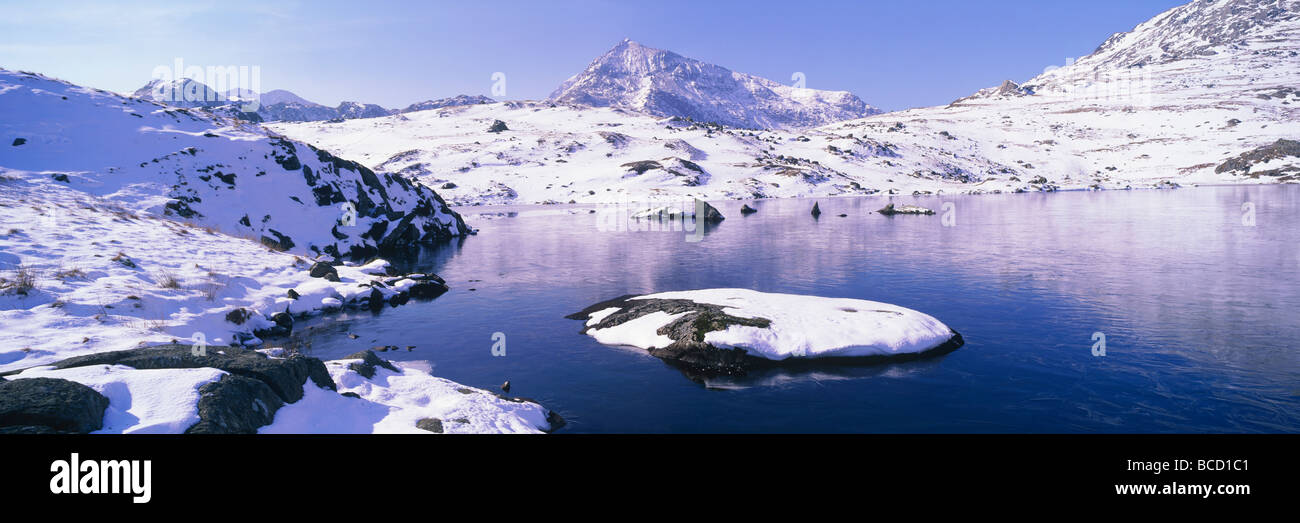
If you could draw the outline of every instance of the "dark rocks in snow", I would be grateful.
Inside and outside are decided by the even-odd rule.
[[[164,205],[164,214],[170,215],[173,214],[177,215],[183,218],[188,218],[201,217],[202,215],[190,208],[188,202],[183,199],[176,199],[168,202]]]
[[[633,162],[625,163],[620,166],[639,175],[643,174],[649,170],[660,169],[664,166],[657,161],[651,160],[645,160]]]
[[[1281,176],[1285,174],[1300,173],[1300,141],[1284,139],[1279,139],[1274,143],[1256,148],[1229,159],[1216,167],[1215,172],[1220,174],[1225,173],[1231,173],[1235,175],[1245,175],[1253,177],[1264,176]],[[1253,166],[1257,164],[1285,158],[1295,158],[1295,162],[1289,168],[1285,167],[1263,171],[1252,172]]]
[[[510,392],[511,386],[510,380],[506,380],[501,386],[502,391],[507,393]]]
[[[498,133],[509,130],[505,122],[498,120],[494,120],[490,127],[489,126],[488,132],[493,133]]]
[[[59,182],[66,183],[70,183],[69,177],[63,173],[55,173],[51,175],[52,179]]]
[[[237,325],[241,325],[247,321],[251,317],[252,313],[246,309],[242,308],[238,308],[228,312],[225,318],[226,321]]]
[[[24,138],[15,138],[12,143],[11,145],[14,146],[19,146],[23,145],[28,141]]]
[[[453,189],[457,187],[456,183],[450,182],[446,182],[439,187],[444,190],[449,189]]]
[[[215,368],[229,373],[217,381],[200,386],[197,408],[201,420],[187,429],[186,433],[253,433],[273,420],[275,411],[283,405],[301,400],[308,381],[323,389],[336,390],[336,386],[321,360],[296,354],[283,358],[271,358],[259,352],[232,347],[209,347],[199,355],[188,345],[172,345],[99,353],[66,359],[52,364],[56,370],[96,365],[118,365],[139,369],[168,369]],[[103,412],[109,401],[89,388],[66,380],[31,378],[0,383],[0,426],[24,426],[23,432],[32,432],[43,427],[62,432],[87,432],[101,428]],[[30,413],[16,417],[6,417],[7,407],[41,397],[48,407],[37,408],[29,406],[15,411]],[[53,417],[33,418],[31,412],[54,412]]]
[[[287,251],[293,248],[295,245],[291,238],[278,232],[273,229],[267,229],[266,233],[260,239],[261,243],[269,248],[279,251]]]
[[[447,292],[449,289],[445,284],[434,280],[420,281],[410,287],[408,291],[411,297],[423,299],[433,299]]]
[[[420,429],[435,433],[444,433],[442,420],[435,418],[423,418],[416,421],[416,427]]]
[[[688,300],[646,299],[632,299],[636,295],[627,295],[593,305],[566,318],[586,321],[594,312],[613,307],[621,308],[594,325],[585,327],[582,331],[612,327],[654,312],[664,312],[668,314],[686,314],[658,330],[658,334],[668,337],[676,341],[666,347],[650,349],[648,353],[674,365],[693,372],[715,375],[743,375],[751,365],[758,364],[757,358],[748,356],[742,348],[719,348],[704,342],[705,333],[713,331],[724,330],[733,325],[767,328],[771,321],[763,318],[746,318],[733,316],[724,312],[722,306],[698,303]]]
[[[397,368],[388,361],[378,357],[373,350],[367,350],[347,356],[345,359],[360,359],[363,361],[350,364],[349,369],[354,371],[361,375],[367,379],[371,379],[375,374],[377,368],[384,368],[394,372],[398,372]]]
[[[8,381],[0,381],[0,433],[87,433],[102,428],[104,412],[110,403],[108,399],[89,387],[72,381],[52,378],[25,378]]]
[[[302,385],[309,379],[319,387],[334,390],[336,386],[320,359],[294,354],[284,358],[271,358],[259,352],[235,347],[210,346],[201,354],[196,354],[190,345],[171,344],[152,347],[99,353],[71,358],[52,364],[59,369],[96,365],[121,365],[138,369],[216,368],[232,374],[255,379],[263,383],[287,403],[295,402],[303,397]]]
[[[310,276],[316,278],[322,278],[335,282],[339,281],[337,270],[330,264],[323,262],[315,262],[310,268]]]
[[[261,427],[269,424],[273,421],[275,412],[285,403],[281,397],[276,395],[265,383],[245,376],[229,374],[216,381],[199,387],[200,398],[197,405],[200,421],[185,431],[191,434],[253,434]]]
[[[297,300],[301,298],[300,294],[294,289],[289,289],[286,293],[286,295],[290,298],[294,300]]]
[[[283,332],[276,332],[272,335],[287,335],[291,333],[293,328],[294,322],[293,316],[287,311],[278,312],[271,315],[269,319],[276,324],[275,329]]]

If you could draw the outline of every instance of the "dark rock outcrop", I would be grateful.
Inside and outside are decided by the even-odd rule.
[[[321,360],[296,354],[283,358],[271,358],[260,352],[232,347],[207,347],[202,355],[196,355],[189,345],[160,345],[162,346],[99,353],[71,358],[54,363],[53,367],[61,369],[93,365],[122,365],[138,369],[214,368],[261,381],[289,404],[303,398],[302,386],[309,378],[319,387],[334,390],[336,386]]]
[[[703,341],[707,332],[726,329],[729,325],[743,325],[759,327],[770,326],[770,320],[759,318],[741,318],[724,313],[722,306],[698,303],[688,300],[634,299],[635,295],[626,295],[621,297],[596,304],[565,318],[585,320],[594,312],[618,306],[620,310],[604,318],[595,325],[583,328],[583,334],[589,330],[612,327],[654,312],[664,312],[670,314],[689,313],[657,330],[658,334],[671,337],[675,342],[665,347],[649,349],[649,353],[671,363],[691,370],[726,375],[742,375],[753,358],[747,356],[742,348],[718,348]]]
[[[416,422],[416,427],[420,429],[435,433],[444,433],[442,420],[435,418],[422,418]]]
[[[337,269],[329,264],[324,262],[315,262],[310,268],[310,276],[316,278],[324,278],[330,281],[339,281]]]
[[[187,429],[185,433],[198,434],[227,434],[238,433],[247,434],[256,433],[258,428],[270,424],[274,418],[274,413],[286,403],[263,382],[249,377],[232,374],[224,376],[216,382],[205,384],[199,388],[200,398],[197,406],[200,421]]]
[[[349,369],[354,371],[361,375],[367,379],[371,379],[375,374],[377,368],[384,368],[397,373],[399,370],[388,361],[378,357],[373,350],[366,350],[348,356],[343,359],[360,359],[363,361],[350,364]]]
[[[275,411],[285,404],[301,400],[304,394],[303,386],[310,380],[315,386],[336,391],[336,386],[321,360],[296,354],[283,358],[271,358],[259,352],[232,347],[207,347],[201,355],[186,345],[164,345],[155,347],[99,353],[71,358],[54,363],[53,367],[61,369],[95,365],[121,365],[137,369],[215,368],[230,373],[219,380],[200,387],[199,413],[200,421],[185,431],[189,433],[250,433],[273,420]]]
[[[1300,173],[1300,141],[1283,139],[1279,139],[1274,143],[1256,148],[1229,159],[1216,167],[1215,172],[1219,174],[1228,173],[1253,177],[1266,176],[1277,176]],[[1288,157],[1295,158],[1293,166],[1289,168],[1283,167],[1259,171],[1252,171],[1253,167],[1257,164]]]
[[[87,433],[102,428],[104,413],[109,404],[109,399],[87,386],[67,380],[51,378],[26,378],[0,382],[0,433]]]

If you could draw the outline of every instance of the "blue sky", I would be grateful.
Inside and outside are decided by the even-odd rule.
[[[871,104],[891,110],[945,103],[1006,79],[1026,80],[1048,67],[1091,52],[1112,33],[1126,30],[1183,0],[1106,0],[1062,2],[1019,0],[961,1],[747,1],[603,0],[347,2],[150,1],[107,3],[48,0],[0,0],[0,67],[35,71],[81,84],[117,91],[132,91],[147,82],[155,68],[182,58],[187,66],[259,66],[262,90],[284,88],[322,104],[354,99],[399,108],[416,101],[460,94],[491,94],[493,72],[506,73],[506,99],[539,99],[623,38],[789,84],[794,72],[803,72],[809,88],[850,90]]]

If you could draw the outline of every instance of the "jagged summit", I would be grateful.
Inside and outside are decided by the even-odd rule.
[[[591,63],[585,70],[566,81],[549,97],[549,101],[604,107],[619,107],[661,116],[688,117],[698,121],[713,122],[736,127],[759,128],[803,127],[862,117],[881,112],[847,91],[827,91],[793,87],[685,57],[670,51],[648,47],[629,39],[624,39]]]

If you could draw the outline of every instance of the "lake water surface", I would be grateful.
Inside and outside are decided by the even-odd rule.
[[[821,219],[810,216],[811,199],[749,202],[760,212],[742,217],[739,202],[714,202],[727,219],[694,243],[675,231],[610,231],[607,215],[576,206],[460,209],[480,234],[430,252],[411,263],[442,275],[453,289],[437,300],[328,320],[313,339],[312,355],[332,359],[379,344],[418,347],[382,355],[428,368],[438,376],[493,390],[508,378],[514,395],[537,399],[570,421],[564,432],[1292,432],[1300,431],[1300,187],[1294,185],[965,196],[893,197],[896,204],[915,203],[935,209],[941,215],[886,217],[872,212],[888,201],[879,197],[820,199]],[[876,300],[909,307],[936,317],[963,335],[967,345],[947,355],[905,363],[763,372],[740,379],[693,380],[640,350],[605,346],[580,333],[581,323],[563,317],[596,302],[625,294],[736,286],[764,291]],[[495,332],[506,334],[506,357],[491,354]],[[1105,335],[1105,356],[1093,356],[1094,332]]]

